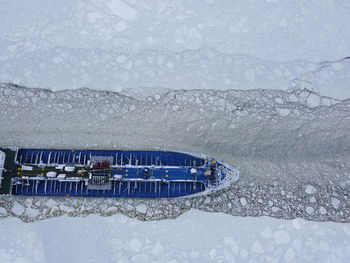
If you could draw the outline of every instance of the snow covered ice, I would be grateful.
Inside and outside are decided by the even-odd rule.
[[[0,10],[1,24],[0,47],[0,82],[10,82],[32,87],[50,88],[55,90],[78,88],[85,86],[96,89],[119,91],[126,88],[149,87],[160,87],[174,89],[212,88],[217,89],[287,89],[292,87],[313,89],[326,95],[341,99],[350,97],[349,84],[349,54],[350,30],[348,26],[350,3],[346,1],[325,0],[316,2],[312,1],[247,1],[243,0],[235,1],[145,1],[61,1],[58,7],[55,0],[38,3],[17,0],[15,1],[2,1]]]
[[[346,224],[310,222],[302,219],[286,220],[279,220],[266,217],[255,218],[251,217],[234,217],[220,213],[214,214],[192,210],[174,220],[168,220],[144,222],[129,218],[123,215],[116,215],[112,217],[102,217],[94,215],[83,218],[61,217],[29,224],[10,218],[4,219],[0,226],[1,246],[1,260],[19,262],[154,262],[235,262],[250,261],[287,262],[341,262],[350,257],[350,226]]]
[[[245,261],[288,262],[346,262],[349,257],[350,228],[350,151],[350,3],[346,1],[326,0],[322,1],[241,0],[235,1],[150,1],[134,0],[42,1],[2,0],[0,6],[0,145],[23,147],[158,149],[197,152],[214,156],[237,167],[241,175],[239,182],[224,190],[208,196],[161,200],[64,198],[0,196],[0,261],[11,262],[239,262]]]

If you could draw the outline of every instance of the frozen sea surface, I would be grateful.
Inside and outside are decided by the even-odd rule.
[[[152,87],[160,87],[172,89],[271,89],[308,88],[324,95],[341,99],[350,98],[349,62],[346,58],[350,56],[350,11],[349,1],[324,0],[320,1],[306,1],[302,0],[288,1],[271,0],[179,1],[132,0],[104,1],[97,0],[57,1],[53,0],[30,2],[22,0],[13,1],[2,0],[0,7],[1,24],[0,29],[0,82],[10,82],[32,87],[47,88],[56,90],[86,87],[102,90],[119,91],[125,88]]]
[[[62,217],[33,223],[25,223],[19,220],[9,219],[3,219],[0,225],[0,255],[2,262],[123,262],[242,262],[346,262],[350,255],[349,247],[350,243],[350,226],[346,224],[326,222],[311,222],[300,219],[288,220],[281,220],[264,217],[260,218],[244,217],[234,217],[220,213],[204,213],[196,210],[192,210],[174,220],[143,222],[120,215],[105,217],[93,215],[83,218]]]
[[[0,145],[24,147],[111,148],[182,150],[205,153],[219,158],[237,167],[242,175],[239,182],[225,190],[205,197],[160,200],[16,197],[0,197],[0,261],[11,262],[97,262],[232,262],[236,261],[301,262],[345,262],[349,257],[349,225],[333,222],[350,222],[350,101],[350,26],[350,5],[348,1],[327,0],[321,1],[241,0],[229,1],[86,0],[48,0],[44,1],[0,0],[0,82],[21,84],[25,87],[8,84],[0,84]],[[261,216],[256,218],[240,216]]]
[[[312,62],[308,61],[274,62],[245,55],[234,55],[223,53],[210,49],[206,49],[178,52],[151,50],[140,51],[136,54],[129,54],[113,50],[93,50],[60,48],[56,47],[52,50],[36,51],[24,54],[15,59],[5,59],[0,68],[0,82],[10,82],[55,90],[72,89],[87,87],[99,90],[120,91],[126,89],[136,90],[140,87],[146,87],[150,90],[183,89],[211,89],[222,90],[231,89],[236,90],[267,89],[281,90],[298,89],[308,89],[326,96],[342,99],[350,98],[350,59],[346,58],[332,61]],[[53,54],[61,58],[59,63],[52,59]]]
[[[0,9],[1,25],[1,46],[3,60],[11,60],[35,51],[46,51],[56,47],[86,49],[117,50],[129,53],[136,53],[141,50],[151,49],[175,51],[192,50],[203,48],[213,48],[221,52],[231,54],[245,54],[266,60],[279,61],[290,61],[298,59],[314,61],[337,60],[350,55],[350,48],[348,44],[350,37],[350,29],[348,25],[350,4],[346,1],[327,0],[317,1],[305,1],[301,0],[289,1],[270,0],[264,1],[259,0],[217,1],[213,0],[195,1],[120,0],[116,1],[88,0],[79,0],[75,1],[63,0],[59,4],[54,0],[31,2],[23,0],[12,1],[2,0]],[[51,51],[53,61],[58,63],[65,58]]]

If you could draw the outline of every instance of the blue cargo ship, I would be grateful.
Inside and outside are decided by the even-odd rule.
[[[115,150],[78,150],[56,149],[24,149],[0,148],[0,194],[32,196],[120,197],[135,198],[163,198],[189,196],[207,194],[221,189],[238,180],[239,175],[237,170],[213,158],[188,153],[169,151],[137,151]]]

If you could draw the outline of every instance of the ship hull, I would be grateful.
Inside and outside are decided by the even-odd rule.
[[[132,151],[110,150],[76,150],[54,149],[0,149],[6,157],[2,169],[1,194],[32,196],[100,197],[149,198],[166,198],[199,195],[213,192],[226,187],[238,179],[238,171],[212,158],[187,153],[164,151]]]

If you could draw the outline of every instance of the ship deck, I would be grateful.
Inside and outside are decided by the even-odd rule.
[[[0,194],[28,195],[81,196],[108,197],[140,197],[144,198],[167,197],[176,197],[190,195],[204,191],[209,183],[208,179],[204,174],[208,168],[204,159],[186,154],[169,152],[133,151],[62,150],[21,149],[17,152],[10,149],[1,149],[6,155],[5,164],[6,170],[3,174],[1,183]],[[100,181],[91,183],[91,174],[95,172],[88,162],[96,156],[103,158],[110,158],[112,164],[106,169],[98,169]],[[66,178],[47,178],[48,172],[64,173]],[[75,171],[64,171],[61,165],[75,167]],[[195,167],[196,173],[191,171]],[[104,181],[104,176],[109,179]],[[31,169],[26,169],[27,165]]]

